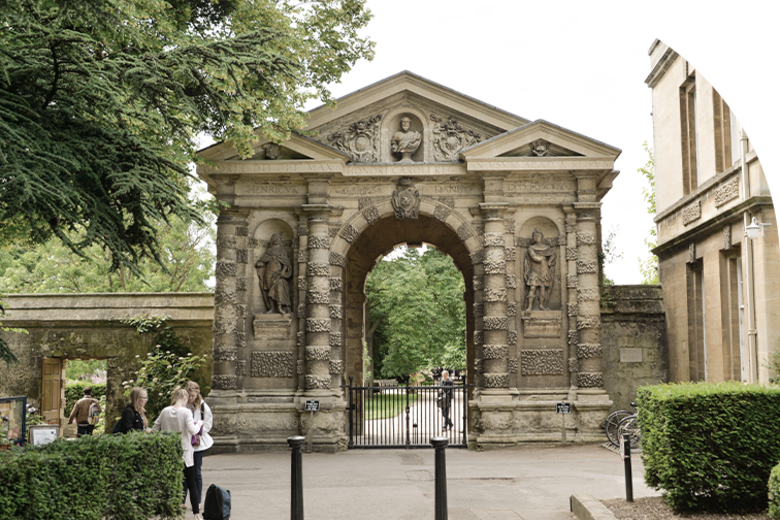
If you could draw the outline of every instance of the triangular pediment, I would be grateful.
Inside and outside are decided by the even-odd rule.
[[[350,160],[349,155],[332,147],[300,134],[292,134],[290,139],[278,146],[263,136],[253,145],[254,155],[244,160],[251,161],[287,160],[342,160],[346,162]],[[242,160],[230,142],[222,142],[214,145],[199,152],[207,161],[238,161]]]
[[[520,157],[539,158],[572,157],[616,159],[620,155],[621,150],[591,138],[543,120],[538,120],[491,138],[461,151],[460,157],[465,160]]]

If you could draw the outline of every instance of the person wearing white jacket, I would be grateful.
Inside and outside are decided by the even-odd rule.
[[[183,450],[183,458],[185,466],[184,477],[190,492],[190,500],[195,520],[203,520],[200,512],[195,477],[194,450],[192,444],[192,437],[203,427],[203,421],[194,419],[191,411],[187,406],[189,398],[188,392],[181,387],[174,390],[172,401],[172,405],[163,409],[153,426],[153,431],[175,431],[181,433],[181,443]]]
[[[213,416],[209,407],[203,399],[201,395],[198,383],[190,380],[184,387],[187,391],[189,396],[188,407],[192,412],[195,419],[203,421],[202,433],[197,444],[193,446],[194,450],[195,476],[198,495],[198,502],[201,503],[203,498],[201,469],[204,452],[210,448],[213,444],[213,440],[209,433],[213,424]],[[185,499],[186,501],[187,490],[185,485]]]

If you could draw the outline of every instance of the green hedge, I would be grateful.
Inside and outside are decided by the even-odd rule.
[[[65,388],[65,400],[66,398],[65,413],[66,417],[70,414],[77,401],[83,397],[83,389],[89,386],[92,390],[92,397],[99,400],[106,394],[106,384],[93,384],[85,382],[77,382],[75,383],[69,383]]]
[[[768,484],[768,515],[775,520],[780,520],[780,463],[772,469]]]
[[[642,445],[646,484],[665,491],[664,498],[669,505],[678,510],[692,509],[718,511],[739,511],[763,509],[767,503],[767,485],[771,470],[780,460],[780,389],[732,382],[722,383],[687,383],[640,387],[637,392],[639,423],[643,433]]]
[[[174,518],[181,515],[183,464],[180,434],[171,432],[153,433],[132,432],[125,435],[86,436],[74,441],[60,439],[46,446],[19,448],[0,453],[0,520],[146,520],[158,515],[163,519]]]

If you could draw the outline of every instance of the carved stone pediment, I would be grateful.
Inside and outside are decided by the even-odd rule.
[[[463,149],[476,144],[482,141],[482,135],[477,131],[465,128],[456,120],[451,117],[446,119],[431,114],[432,128],[433,157],[436,162],[450,162],[457,161],[459,152]]]
[[[516,149],[512,150],[501,155],[501,157],[571,157],[582,156],[583,154],[567,149],[544,139],[537,139]]]
[[[379,161],[379,148],[380,134],[379,121],[382,119],[379,114],[353,123],[343,128],[336,130],[326,137],[327,141],[331,146],[348,154],[353,162],[360,163],[374,163]]]

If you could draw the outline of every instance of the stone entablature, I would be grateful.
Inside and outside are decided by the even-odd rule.
[[[481,416],[481,428],[474,428],[475,441],[484,445],[501,432],[483,428],[494,421],[483,404],[497,400],[514,402],[519,389],[557,388],[576,393],[578,384],[587,385],[590,400],[608,408],[599,350],[589,349],[578,361],[578,345],[599,345],[601,333],[597,298],[578,297],[598,290],[599,200],[611,187],[616,149],[544,121],[530,122],[484,107],[434,84],[409,91],[421,79],[407,73],[342,100],[334,113],[312,112],[311,139],[295,135],[281,145],[279,154],[258,153],[251,160],[237,161],[225,143],[202,152],[212,163],[197,170],[218,198],[231,204],[231,216],[222,219],[218,244],[218,293],[236,291],[241,279],[246,287],[233,298],[220,298],[216,305],[215,348],[233,353],[215,362],[218,406],[274,421],[280,410],[260,404],[271,393],[289,414],[301,410],[305,398],[320,398],[335,429],[312,432],[316,441],[335,449],[345,441],[342,386],[351,378],[364,381],[363,345],[365,329],[363,285],[374,260],[399,243],[431,243],[451,254],[466,277],[467,323],[469,382],[475,385],[474,414]],[[242,399],[254,394],[259,400],[247,409]],[[273,290],[289,290],[289,305]],[[245,339],[245,345],[237,346],[237,333]],[[274,359],[282,365],[278,370],[269,365]],[[258,150],[271,145],[261,139]]]

